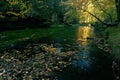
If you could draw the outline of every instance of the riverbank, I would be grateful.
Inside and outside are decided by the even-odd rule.
[[[120,60],[120,23],[118,26],[110,27],[106,29],[106,32],[110,33],[109,34],[108,43],[111,47],[112,48],[112,52],[115,56],[115,58]]]
[[[27,41],[25,42],[29,41],[33,41],[34,42],[43,37],[48,37],[52,39],[56,37],[57,36],[62,39],[77,37],[71,34],[76,34],[75,28],[74,30],[73,27],[69,27],[73,29],[71,29],[67,30],[69,29],[63,26],[65,25],[61,25],[55,24],[50,27],[52,28],[45,28],[31,29],[26,29],[20,30],[8,31],[0,32],[0,47],[1,45],[0,50],[1,51],[7,48],[12,47],[16,44],[21,43]]]

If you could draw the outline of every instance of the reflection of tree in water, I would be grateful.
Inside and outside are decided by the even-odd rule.
[[[88,27],[83,27],[82,30],[82,38],[85,39],[88,37],[89,37],[90,30],[91,28],[87,26]]]

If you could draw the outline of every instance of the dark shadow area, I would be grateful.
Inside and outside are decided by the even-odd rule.
[[[35,28],[49,28],[51,23],[52,22],[50,22],[46,19],[40,19],[32,17],[29,17],[24,19],[20,18],[18,20],[12,21],[7,20],[9,21],[5,20],[6,21],[0,21],[0,31],[5,31],[16,30],[20,30],[30,28],[34,29]]]

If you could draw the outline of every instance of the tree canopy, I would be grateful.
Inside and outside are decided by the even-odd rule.
[[[39,19],[46,19],[53,22],[64,22],[68,23],[91,22],[96,22],[97,20],[101,22],[112,22],[118,20],[120,20],[120,0],[86,0],[1,0],[0,3],[0,21],[7,20],[16,20],[20,18],[25,19],[23,18],[33,17]]]

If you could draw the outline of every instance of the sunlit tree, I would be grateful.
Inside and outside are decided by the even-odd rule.
[[[77,13],[81,15],[79,15],[80,19],[78,20],[86,22],[93,22],[100,21],[102,23],[107,25],[107,23],[111,23],[112,24],[117,18],[116,13],[117,15],[116,8],[115,4],[116,4],[115,0],[105,0],[107,1],[103,0],[88,0],[90,1],[86,0],[68,0],[66,4],[70,5],[71,6],[79,12]],[[117,4],[118,6],[118,1]]]
[[[48,19],[49,21],[56,22],[77,23],[75,22],[94,22],[98,21],[104,24],[108,22],[111,23],[115,21],[116,20],[120,20],[120,0],[86,0],[1,0],[0,3],[1,8],[0,9],[0,19],[7,18],[11,20],[10,18],[12,18],[16,20],[19,18],[25,18],[32,17],[40,19]]]

